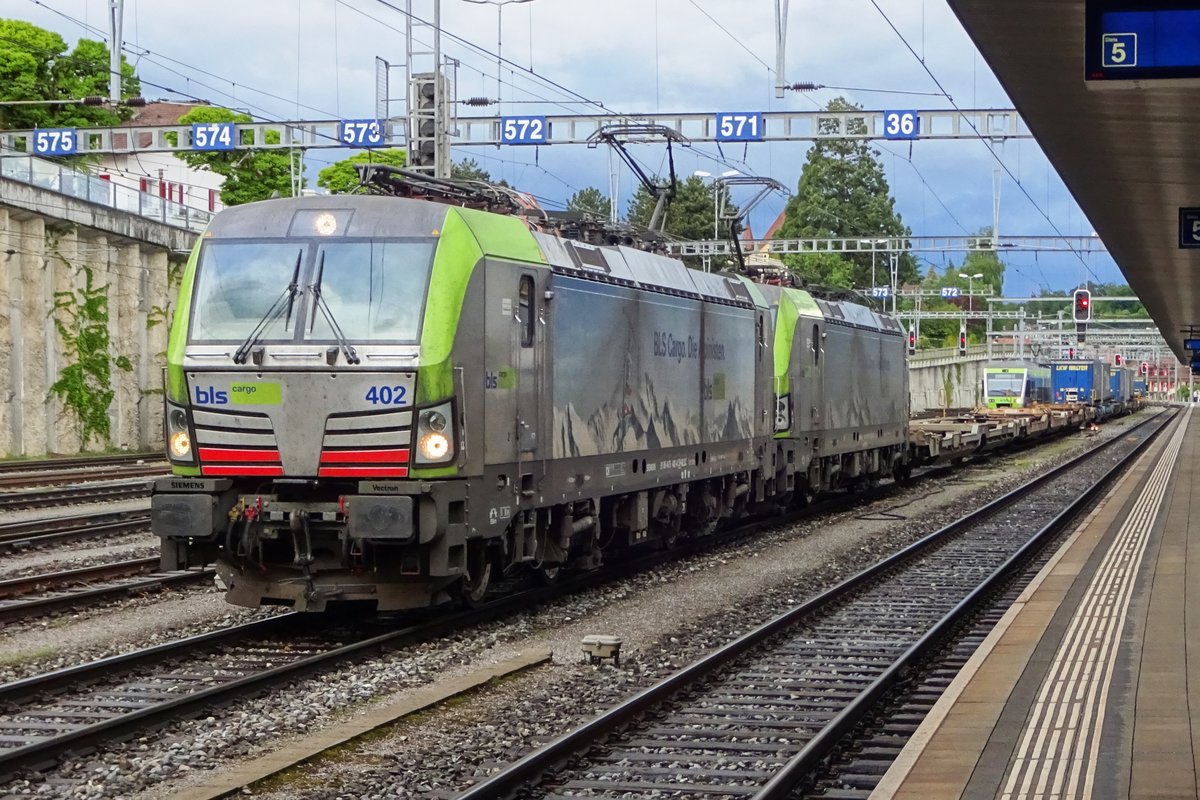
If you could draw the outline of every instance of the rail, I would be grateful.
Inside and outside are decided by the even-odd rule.
[[[560,797],[582,791],[593,797],[675,791],[783,800],[910,667],[931,651],[1037,548],[1067,527],[1096,495],[1172,421],[1172,413],[1160,425],[1135,444],[1128,435],[1117,438],[1036,479],[753,630],[487,778],[457,796],[458,800],[491,800],[518,795],[536,784]],[[1065,497],[1057,481],[1082,465],[1094,465],[1100,473],[1087,491]],[[1033,500],[1035,511],[1013,526],[1011,508]],[[928,603],[912,593],[916,585],[938,588]],[[1118,451],[1116,466],[1094,456],[1112,450]],[[998,547],[997,531],[1008,531],[1004,548]],[[720,739],[719,768],[710,753]],[[852,630],[858,638],[857,648],[846,640]]]

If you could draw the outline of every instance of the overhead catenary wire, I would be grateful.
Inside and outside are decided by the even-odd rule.
[[[1091,268],[1084,257],[1070,242],[1067,237],[1044,209],[1036,201],[996,151],[990,142],[977,127],[974,122],[959,106],[927,64],[924,58],[920,56],[880,6],[877,0],[868,0],[920,65],[946,99],[984,145],[992,157],[1013,181],[1030,203],[1050,225],[1057,236],[1061,237],[1069,249],[1093,278],[1099,282],[1099,277]],[[1039,272],[1046,278],[1039,265]]]
[[[300,103],[298,98],[289,98],[244,84],[238,84],[232,80],[163,54],[157,53],[134,42],[122,42],[140,51],[138,55],[156,66],[207,90],[236,100],[236,96],[158,62],[160,58],[214,79],[227,82],[234,86],[284,102],[293,103],[328,116],[337,116],[326,110]],[[502,59],[517,69],[514,74],[529,73],[532,77],[556,90],[579,99],[569,103],[596,106],[615,116],[629,116],[616,111],[598,101],[592,100],[530,69],[525,69],[506,59]],[[105,32],[87,23],[48,5],[41,0],[29,0],[34,4],[44,8],[77,25],[93,35],[103,36]],[[716,163],[731,168],[750,169],[744,160],[731,161],[720,154],[715,154],[693,146],[694,151]],[[142,83],[202,103],[206,101],[193,93],[183,91],[148,80],[139,78]],[[400,29],[342,0],[336,0],[336,4],[349,9],[377,23],[396,31]],[[490,51],[446,31],[447,36],[489,58],[495,56]],[[261,122],[278,122],[264,108],[250,105],[246,108]],[[567,107],[549,98],[540,97],[510,81],[505,82],[516,91],[522,91],[538,100]],[[402,14],[407,12],[384,0],[376,0],[383,5]],[[108,65],[86,60],[90,66],[109,72]],[[569,183],[539,165],[542,171],[569,187]],[[468,63],[467,67],[484,75],[484,71]],[[414,20],[425,22],[415,15]],[[323,134],[328,139],[335,137]]]
[[[897,153],[891,149],[883,145],[879,145],[881,149],[897,158],[904,159],[912,169],[926,189],[930,192],[956,225],[969,236],[971,233],[958,219],[953,212],[933,187],[926,179],[917,166],[910,155],[906,156]]]

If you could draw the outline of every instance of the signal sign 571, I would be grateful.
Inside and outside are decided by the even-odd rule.
[[[763,141],[765,134],[765,124],[762,112],[721,112],[716,115],[716,141]]]

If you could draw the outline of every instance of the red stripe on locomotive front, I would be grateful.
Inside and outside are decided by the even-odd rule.
[[[266,476],[282,476],[284,472],[282,466],[258,465],[201,465],[202,475],[216,475],[239,476],[243,475]]]
[[[406,477],[408,471],[407,467],[353,467],[320,467],[318,473],[319,477]]]
[[[322,452],[320,459],[321,464],[391,463],[406,463],[409,459],[409,449],[367,450],[327,450]]]
[[[213,461],[242,463],[257,462],[281,462],[280,450],[260,450],[221,448],[212,448],[200,447],[198,451],[201,461]]]

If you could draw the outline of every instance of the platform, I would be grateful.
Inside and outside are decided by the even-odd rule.
[[[1200,487],[1200,415],[1188,406],[1079,526],[996,627],[936,705],[870,798],[913,800],[1011,800],[1032,799],[1200,798]]]

